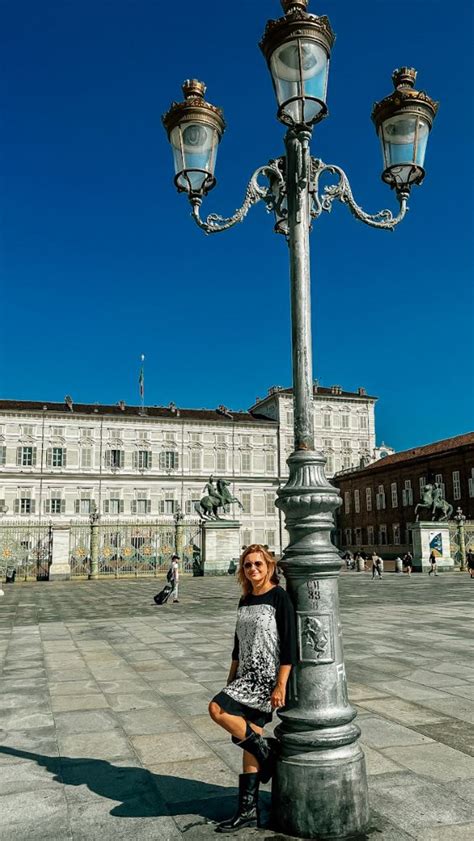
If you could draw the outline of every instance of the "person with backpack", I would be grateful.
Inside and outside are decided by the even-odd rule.
[[[173,598],[173,603],[178,603],[179,601],[178,597],[179,577],[179,562],[180,558],[177,554],[173,554],[171,560],[171,565],[167,575],[167,580],[172,586],[172,590],[171,594]]]

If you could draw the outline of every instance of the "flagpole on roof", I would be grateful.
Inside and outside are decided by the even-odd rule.
[[[144,364],[145,358],[144,354],[141,354],[141,365],[139,377],[139,390],[141,405],[141,411],[143,414],[144,408],[145,381],[144,376]]]

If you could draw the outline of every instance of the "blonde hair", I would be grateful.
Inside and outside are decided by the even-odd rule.
[[[247,556],[253,553],[259,553],[266,562],[268,569],[265,584],[269,581],[273,584],[279,584],[279,579],[276,568],[276,559],[260,544],[251,544],[245,548],[240,558],[237,577],[242,588],[243,595],[248,595],[252,593],[252,586],[245,574],[244,567],[244,563]]]

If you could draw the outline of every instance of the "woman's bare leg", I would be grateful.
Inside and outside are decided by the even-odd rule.
[[[246,737],[248,723],[253,731],[262,736],[263,729],[252,723],[246,721],[243,717],[231,715],[223,711],[217,703],[211,702],[209,706],[209,713],[213,721],[219,725],[237,739],[241,741]],[[260,770],[260,766],[254,756],[247,751],[244,751],[243,758],[243,773],[256,773]]]

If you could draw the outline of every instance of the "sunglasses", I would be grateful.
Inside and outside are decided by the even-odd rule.
[[[250,569],[254,566],[258,569],[262,568],[265,564],[265,561],[258,560],[260,561],[250,562],[245,562],[243,566],[244,566],[244,569]]]

